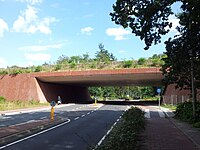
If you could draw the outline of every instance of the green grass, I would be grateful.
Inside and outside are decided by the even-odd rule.
[[[165,108],[167,108],[174,111],[178,108],[177,107],[176,105],[165,104],[160,105]]]
[[[49,106],[49,103],[38,103],[40,102],[35,100],[25,101],[19,101],[21,100],[15,101],[11,101],[1,100],[2,98],[0,97],[0,111],[15,110],[17,109],[30,108],[36,107]]]

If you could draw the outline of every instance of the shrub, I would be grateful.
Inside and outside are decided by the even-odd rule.
[[[0,102],[1,104],[6,102],[6,99],[2,96],[0,96]]]
[[[61,70],[62,66],[61,64],[57,64],[55,67],[55,71]]]
[[[175,117],[181,120],[189,122],[193,123],[191,122],[195,121],[193,119],[193,109],[192,102],[185,102],[180,104],[179,105],[178,103],[177,108],[175,112]],[[200,119],[200,104],[199,101],[196,105],[196,113],[197,121],[199,121]]]
[[[123,64],[123,68],[130,68],[132,66],[133,62],[134,61],[128,60],[126,61],[124,61]]]
[[[144,58],[139,58],[138,61],[138,65],[144,65],[146,61],[146,59]]]
[[[105,141],[103,144],[96,148],[96,150],[135,150],[139,148],[138,145],[137,140],[138,142],[138,136],[140,132],[144,129],[145,123],[144,112],[143,112],[139,109],[135,107],[133,107],[127,111],[123,114],[122,119],[113,129],[110,134],[106,137]]]
[[[42,71],[42,66],[38,66],[35,68],[35,72],[39,72]]]

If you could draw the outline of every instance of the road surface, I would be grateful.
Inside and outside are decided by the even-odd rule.
[[[59,150],[67,149],[80,150],[87,150],[88,148],[96,146],[99,142],[122,114],[128,107],[125,105],[104,105],[82,104],[76,104],[74,105],[60,108],[56,109],[56,116],[61,116],[59,117],[67,118],[67,121],[62,124],[41,132],[19,140],[9,144],[0,146],[0,149],[15,150],[34,150],[38,149]],[[9,116],[5,116],[3,120],[3,125],[8,125],[21,124],[26,122],[33,121],[49,116],[49,111],[43,111],[41,112],[33,112],[22,114]]]

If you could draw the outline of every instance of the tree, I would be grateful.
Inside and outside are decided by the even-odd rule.
[[[138,65],[144,65],[146,61],[146,59],[144,58],[139,58],[138,61]]]
[[[177,87],[184,88],[185,86],[191,89],[191,92],[193,96],[193,112],[195,115],[196,88],[200,88],[199,82],[194,82],[200,80],[200,74],[199,76],[200,68],[200,4],[200,0],[117,0],[116,4],[113,7],[114,12],[111,13],[112,19],[117,24],[121,25],[125,28],[130,27],[135,35],[140,37],[140,39],[144,41],[146,45],[145,50],[149,49],[152,44],[157,44],[161,42],[161,36],[167,34],[172,26],[172,24],[169,20],[169,16],[173,14],[172,9],[172,5],[176,2],[180,2],[182,12],[175,15],[179,20],[180,26],[176,27],[179,35],[170,38],[165,42],[166,46],[166,53],[167,57],[163,59],[166,62],[162,69],[165,76],[165,80],[168,84],[173,83],[177,84]]]
[[[109,51],[105,49],[103,44],[101,43],[100,42],[99,47],[100,51],[97,51],[96,55],[96,59],[101,62],[105,62],[114,61],[116,60],[115,56],[111,53],[107,52]]]

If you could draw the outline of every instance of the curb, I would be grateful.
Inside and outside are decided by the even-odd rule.
[[[47,110],[50,110],[51,108],[51,106],[46,106],[48,107],[40,108],[34,108],[36,109],[32,108],[28,108],[23,110],[16,110],[12,111],[11,109],[11,112],[4,112],[6,113],[1,112],[0,115],[1,116],[5,116],[14,115],[26,113],[35,112]],[[56,108],[62,108],[63,107],[75,105],[76,104],[61,104],[63,105],[58,105],[54,107]]]
[[[46,122],[42,124],[35,127],[31,127],[28,129],[20,131],[17,132],[12,134],[12,133],[9,135],[3,136],[5,137],[0,138],[0,145],[5,145],[12,142],[20,139],[31,135],[33,134],[49,128],[62,123],[66,121],[67,119],[62,118],[58,118],[52,122],[53,121],[49,120]]]
[[[184,129],[183,125],[184,126],[189,126],[187,127],[192,128],[192,130],[196,130],[196,131],[192,131],[195,132],[197,134],[198,134],[197,131],[198,132],[197,129],[195,128],[189,127],[191,126],[186,123],[182,122],[181,122],[173,118],[169,118],[169,120],[173,123],[175,127],[181,131],[187,138],[195,144],[198,149],[200,149],[200,142],[198,142],[193,138],[191,134],[188,133],[189,130],[191,132],[191,129]],[[178,124],[182,124],[182,128],[181,125]],[[200,131],[199,132],[200,134]]]
[[[197,135],[198,133],[197,134],[198,130],[200,134],[200,130],[197,129],[192,127],[188,124],[184,122],[182,122],[173,118],[174,117],[170,117],[167,113],[167,111],[170,112],[174,113],[173,112],[173,111],[169,109],[161,107],[160,109],[163,111],[167,119],[181,132],[191,141],[193,142],[191,143],[194,143],[197,148],[200,149],[200,142],[198,142],[193,138],[191,134],[187,133],[192,131],[195,132]],[[200,139],[199,137],[198,139]]]

